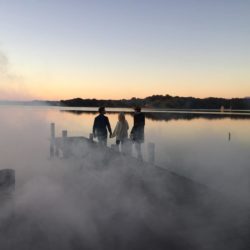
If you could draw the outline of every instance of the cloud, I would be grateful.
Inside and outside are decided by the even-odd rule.
[[[19,74],[15,72],[12,71],[8,57],[4,52],[0,51],[0,99],[5,100],[21,100],[31,98],[31,95],[26,86],[24,78]]]

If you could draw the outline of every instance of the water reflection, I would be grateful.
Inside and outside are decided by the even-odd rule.
[[[145,134],[145,143],[142,148],[144,159],[147,159],[147,144],[151,142],[155,143],[155,156],[156,164],[169,169],[179,174],[189,177],[216,189],[235,195],[240,195],[246,198],[250,190],[249,183],[250,169],[249,165],[250,159],[249,155],[250,149],[250,134],[249,130],[250,124],[250,118],[249,114],[235,113],[203,112],[191,112],[187,113],[183,112],[145,112],[146,119]],[[71,125],[72,132],[88,134],[91,129],[94,117],[96,113],[94,110],[61,110],[58,114],[58,120],[61,124],[62,115],[70,128]],[[121,110],[110,110],[107,113],[113,128],[117,119],[117,113]],[[133,125],[133,113],[127,109],[126,116],[130,125]],[[73,121],[77,122],[73,129],[72,125]],[[81,130],[76,131],[79,127],[81,123]],[[86,126],[83,128],[83,122]],[[111,139],[109,143],[113,143]]]
[[[229,118],[235,120],[239,119],[242,120],[250,120],[250,116],[248,113],[244,114],[240,113],[230,113],[208,112],[202,113],[192,112],[186,113],[180,112],[176,113],[172,112],[144,112],[145,115],[147,119],[149,119],[153,121],[161,121],[182,120],[187,120],[200,119],[200,118],[209,120],[212,119],[222,119]],[[92,111],[84,110],[86,111],[76,110],[61,110],[61,112],[71,113],[72,114],[79,115],[88,114],[92,115],[96,115],[98,112],[91,110]],[[121,111],[108,111],[107,114],[117,114]],[[132,117],[134,113],[127,111],[123,113]]]

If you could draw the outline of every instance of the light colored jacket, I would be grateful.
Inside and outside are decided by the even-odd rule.
[[[112,138],[116,136],[117,141],[118,140],[122,140],[128,138],[128,132],[129,126],[127,120],[126,120],[123,122],[118,121],[111,137],[112,137]]]

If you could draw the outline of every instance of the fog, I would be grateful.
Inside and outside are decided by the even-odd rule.
[[[149,249],[171,249],[214,250],[249,249],[250,243],[248,239],[249,225],[249,202],[238,193],[237,199],[230,199],[231,188],[222,193],[198,183],[171,173],[166,170],[147,165],[142,165],[140,161],[130,158],[114,154],[112,158],[102,150],[94,150],[85,144],[75,145],[74,152],[76,157],[65,159],[61,158],[49,159],[49,120],[45,112],[38,111],[34,112],[28,108],[22,109],[0,107],[1,120],[0,133],[0,169],[10,168],[16,170],[16,188],[12,196],[6,202],[0,202],[0,241],[1,249],[35,250],[40,249]],[[204,183],[208,183],[213,187],[213,178],[203,176]],[[223,183],[223,176],[219,181]],[[250,178],[242,175],[241,178]]]

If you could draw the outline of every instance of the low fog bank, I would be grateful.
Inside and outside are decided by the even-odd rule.
[[[247,215],[244,211],[228,201],[222,201],[223,197],[212,194],[204,187],[160,170],[145,168],[135,161],[128,161],[124,158],[109,159],[100,152],[94,155],[90,154],[86,155],[84,159],[44,161],[40,166],[42,170],[36,171],[24,182],[18,184],[13,198],[1,208],[1,245],[6,249],[157,249],[247,249],[247,231],[248,226],[245,221]],[[235,211],[240,212],[237,216]]]
[[[248,210],[240,204],[235,204],[222,195],[210,190],[203,186],[163,170],[143,166],[135,160],[117,156],[110,158],[102,151],[94,151],[86,145],[82,144],[75,148],[76,153],[85,152],[74,159],[49,159],[49,126],[43,116],[30,117],[30,113],[17,113],[14,121],[2,115],[3,120],[0,132],[0,168],[12,168],[16,170],[17,183],[15,193],[7,202],[1,203],[0,212],[0,237],[1,249],[35,250],[54,249],[110,249],[167,249],[218,250],[249,249],[250,243],[248,239],[249,225],[249,217]],[[23,122],[17,123],[15,119]]]

